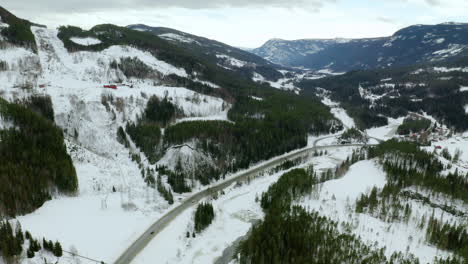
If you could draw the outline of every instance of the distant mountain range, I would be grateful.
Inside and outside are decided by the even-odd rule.
[[[315,70],[327,69],[337,72],[344,72],[359,69],[386,68],[404,66],[420,63],[439,61],[468,54],[468,24],[452,23],[446,23],[435,25],[415,25],[400,30],[390,37],[355,39],[315,39],[289,40],[272,39],[259,48],[251,50],[252,52],[274,63],[290,67],[297,67]]]

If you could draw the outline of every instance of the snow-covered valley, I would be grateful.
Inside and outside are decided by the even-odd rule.
[[[322,182],[314,184],[312,191],[294,200],[292,204],[336,222],[340,232],[354,235],[371,248],[379,249],[389,259],[396,252],[417,257],[421,263],[433,263],[435,257],[445,258],[455,256],[456,251],[436,247],[428,238],[429,218],[465,226],[468,222],[468,206],[461,193],[451,196],[434,187],[409,185],[401,189],[398,195],[381,198],[392,179],[389,168],[395,161],[397,169],[414,169],[411,173],[427,172],[429,165],[422,168],[409,161],[372,152],[383,142],[417,142],[419,135],[430,139],[429,143],[414,148],[434,157],[430,164],[439,162],[436,180],[446,178],[453,189],[459,188],[468,172],[468,134],[457,131],[423,111],[389,115],[378,115],[386,125],[362,129],[358,113],[345,101],[331,100],[333,91],[315,87],[313,97],[321,114],[330,118],[318,124],[324,129],[316,131],[312,119],[292,120],[285,114],[280,133],[268,135],[253,125],[268,119],[269,96],[288,94],[303,97],[300,82],[338,75],[327,68],[317,71],[275,69],[282,77],[273,82],[255,71],[246,74],[250,87],[242,91],[247,107],[235,113],[237,98],[222,88],[223,79],[208,78],[201,72],[187,70],[169,63],[166,54],[141,49],[134,45],[111,45],[106,48],[92,50],[105,42],[95,37],[70,37],[71,43],[85,48],[71,51],[59,37],[59,31],[33,25],[31,29],[37,44],[37,52],[14,45],[0,46],[0,98],[18,104],[33,96],[49,96],[53,107],[53,121],[63,132],[65,146],[77,174],[78,190],[66,195],[51,187],[51,196],[30,212],[7,220],[17,229],[19,224],[36,238],[60,241],[65,256],[58,258],[43,248],[30,258],[25,251],[17,259],[20,264],[59,263],[156,263],[240,263],[232,258],[239,242],[248,237],[250,229],[265,219],[266,212],[260,204],[262,194],[279,181],[285,173],[297,168],[312,169]],[[178,115],[157,129],[163,138],[175,126],[202,121],[215,121],[243,137],[246,130],[234,129],[240,122],[234,115],[251,118],[247,128],[259,140],[268,137],[282,149],[266,159],[248,160],[247,166],[228,169],[241,158],[216,146],[233,142],[222,141],[231,134],[215,130],[222,142],[211,145],[211,139],[204,141],[193,138],[168,143],[160,141],[152,150],[158,154],[155,162],[128,132],[127,127],[141,121],[150,102],[153,98],[171,103]],[[358,86],[357,95],[372,108],[388,93],[375,94],[373,88],[395,90],[391,78],[385,78],[375,87]],[[225,54],[215,53],[213,66],[233,72],[258,65]],[[201,232],[194,232],[197,204],[208,201],[214,208],[214,221]],[[358,211],[358,200],[375,189],[380,199],[376,211]],[[400,129],[410,118],[425,119],[430,124],[421,131],[400,135]],[[296,134],[282,138],[279,134],[305,120],[309,128],[293,133],[302,133],[297,142],[282,146],[283,141],[293,141]],[[185,35],[167,33],[158,35],[169,43],[201,44]],[[292,96],[277,115],[291,110],[300,115],[312,114],[295,109],[296,103],[310,106]],[[148,75],[126,74],[122,64],[126,61],[149,71]],[[176,184],[169,180],[180,175],[170,173],[177,170],[189,173],[181,181],[189,191],[175,191]],[[10,120],[4,119],[0,110],[0,131],[20,129]],[[386,202],[394,202],[392,209],[397,216],[391,221],[376,214],[387,211]],[[463,68],[433,68],[437,73],[464,72]],[[247,144],[242,146],[250,159],[264,149],[246,150],[251,147]],[[201,167],[201,175],[217,174],[204,183],[196,174]],[[406,218],[398,218],[398,212],[405,210],[404,205],[411,209]],[[465,86],[455,87],[461,95],[468,90]],[[264,94],[255,90],[256,86],[270,89]],[[216,155],[225,155],[228,162],[222,163]],[[419,86],[409,82],[407,90]],[[232,89],[244,89],[242,82]],[[165,196],[166,187],[171,197]],[[275,73],[264,71],[265,76]],[[126,141],[121,140],[121,130]],[[446,41],[438,39],[438,45]],[[203,126],[210,122],[198,122]]]

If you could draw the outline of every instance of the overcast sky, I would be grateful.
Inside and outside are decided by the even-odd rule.
[[[271,38],[293,39],[310,38],[332,38],[339,37],[348,38],[375,37],[391,35],[400,28],[414,24],[432,24],[450,21],[461,22],[468,22],[468,0],[2,0],[1,5],[20,17],[52,27],[63,25],[73,25],[89,28],[97,24],[110,23],[122,26],[139,23],[155,26],[169,27],[221,41],[231,45],[242,47],[258,47]]]

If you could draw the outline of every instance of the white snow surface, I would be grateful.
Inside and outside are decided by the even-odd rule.
[[[240,68],[248,64],[249,63],[232,57],[224,54],[216,54],[216,56],[217,58],[225,60],[226,63],[230,66]]]
[[[457,71],[464,72],[468,72],[468,67],[463,67],[465,68],[459,67],[450,68],[444,67],[434,67],[434,71],[439,72],[452,72]]]
[[[460,88],[460,92],[468,92],[468,86],[461,86]]]
[[[171,41],[177,41],[185,43],[193,43],[200,44],[199,42],[191,38],[181,35],[173,33],[166,33],[158,35],[161,38]]]
[[[261,74],[254,72],[253,75],[253,81],[261,83],[268,83],[271,87],[283,90],[299,91],[300,89],[294,85],[294,82],[295,78],[281,78],[274,82],[268,80],[261,75]]]
[[[70,38],[70,40],[75,43],[80,45],[87,46],[96,45],[102,43],[99,39],[91,37],[81,38],[77,37],[74,37]]]
[[[337,119],[341,121],[346,128],[351,128],[355,127],[355,123],[354,121],[347,113],[342,107],[340,107],[339,103],[333,101],[328,97],[323,97],[322,99],[322,103],[330,107],[331,108],[331,112]]]
[[[383,140],[387,140],[393,138],[395,135],[399,126],[403,123],[405,117],[401,117],[396,119],[390,118],[388,118],[388,125],[380,127],[370,128],[365,131],[369,136]]]

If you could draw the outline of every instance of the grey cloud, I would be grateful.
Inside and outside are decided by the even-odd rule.
[[[30,13],[34,12],[51,13],[70,13],[81,12],[100,11],[120,9],[162,8],[177,7],[191,9],[201,9],[231,7],[253,7],[257,6],[268,7],[306,7],[318,10],[326,4],[335,2],[338,0],[4,0],[2,4],[5,8],[22,12]]]
[[[437,6],[435,5],[440,5],[440,1],[438,0],[426,0],[426,2],[430,5]]]
[[[377,20],[378,21],[391,24],[395,22],[395,20],[391,18],[387,17],[380,16],[376,18]]]

